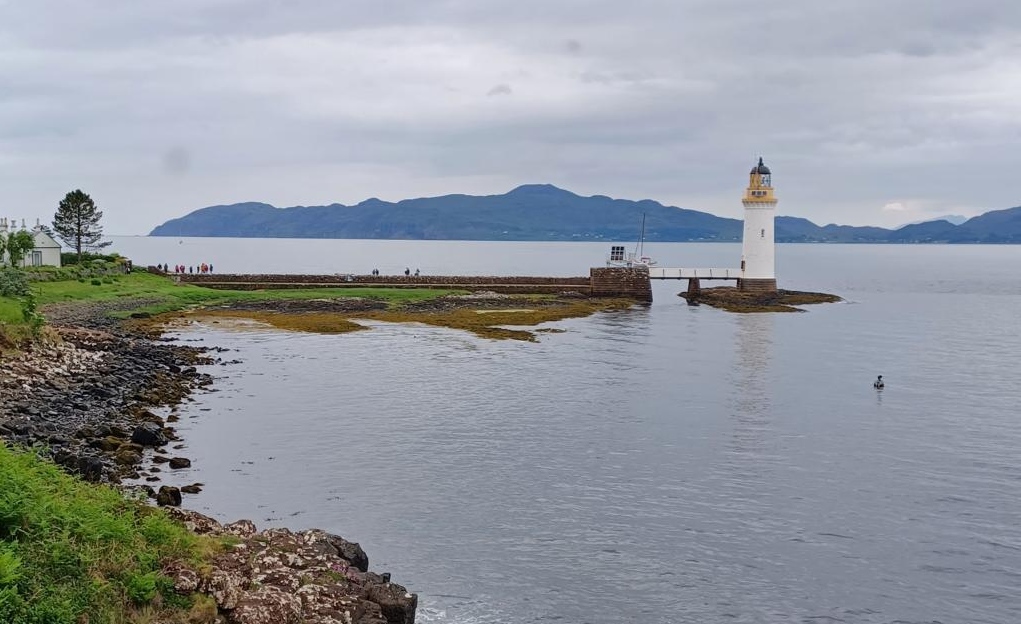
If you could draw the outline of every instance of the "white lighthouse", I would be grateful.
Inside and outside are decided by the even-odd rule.
[[[765,292],[776,291],[774,227],[775,209],[777,202],[771,182],[771,172],[760,157],[758,163],[750,172],[749,184],[743,197],[744,219],[741,271],[742,276],[738,283],[740,290]]]

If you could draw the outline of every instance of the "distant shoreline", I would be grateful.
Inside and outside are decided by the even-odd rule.
[[[644,242],[738,242],[743,238],[743,220],[664,204],[649,199],[637,200],[617,199],[600,195],[585,197],[545,183],[520,186],[502,195],[451,195],[401,200],[394,202],[370,199],[351,206],[339,204],[279,208],[261,201],[204,207],[154,227],[151,236],[254,237],[284,238],[299,237],[380,240],[573,241],[636,241],[644,235]],[[990,211],[957,225],[943,218],[891,228],[874,226],[818,225],[806,218],[785,215],[774,217],[774,238],[777,242],[862,243],[1021,243],[1021,207]]]
[[[203,235],[129,234],[113,235],[114,238],[156,238],[163,239],[182,238],[269,240],[342,240],[412,242],[475,242],[486,243],[503,242],[580,243],[623,244],[635,244],[630,240],[604,238],[568,239],[514,239],[502,238],[498,239],[436,238],[375,238],[351,237],[267,236]],[[962,246],[971,245],[1008,246],[1021,244],[1021,240],[1017,241],[887,241],[880,240],[860,241],[794,240],[777,239],[775,244],[816,245],[879,245],[888,246],[907,245],[911,246],[930,245]],[[741,239],[725,240],[706,240],[702,239],[680,240],[647,240],[645,244],[672,243],[717,244],[741,244]]]

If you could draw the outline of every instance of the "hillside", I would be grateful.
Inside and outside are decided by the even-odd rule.
[[[637,239],[642,218],[645,214],[647,241],[687,241],[732,242],[741,240],[742,221],[665,205],[651,200],[632,201],[599,196],[584,197],[551,185],[523,185],[503,195],[477,196],[453,195],[388,202],[373,198],[352,206],[339,205],[281,208],[255,202],[206,207],[158,226],[149,235],[158,236],[447,240],[601,240],[628,241]],[[881,228],[815,224],[806,219],[786,216],[776,218],[776,238],[778,242],[893,243],[938,242],[949,243],[1021,243],[1021,207],[987,213],[958,225],[942,220],[904,226],[895,230]]]

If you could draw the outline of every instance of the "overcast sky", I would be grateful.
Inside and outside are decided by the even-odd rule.
[[[66,191],[81,187],[99,203],[109,234],[145,233],[163,221],[211,204],[261,200],[278,206],[356,203],[372,196],[388,200],[453,193],[500,194],[522,183],[551,183],[582,194],[644,199],[737,217],[748,171],[761,153],[774,172],[780,212],[821,223],[896,225],[951,214],[971,215],[1021,204],[1017,180],[1021,165],[1021,3],[1017,0],[511,0],[176,0],[170,3],[127,0],[0,0],[0,214],[47,222]]]

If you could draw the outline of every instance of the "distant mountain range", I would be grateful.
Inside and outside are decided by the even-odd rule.
[[[551,185],[523,185],[503,195],[478,196],[456,195],[388,202],[373,198],[352,206],[339,205],[281,208],[256,202],[206,207],[153,228],[150,236],[470,240],[631,241],[638,239],[641,220],[644,213],[646,241],[679,241],[735,242],[741,239],[743,221],[661,204],[651,200],[630,201],[601,196],[583,197]],[[957,225],[942,219],[892,229],[835,225],[819,226],[804,218],[784,216],[776,217],[776,238],[777,242],[850,243],[1021,243],[1021,207],[985,213]]]

